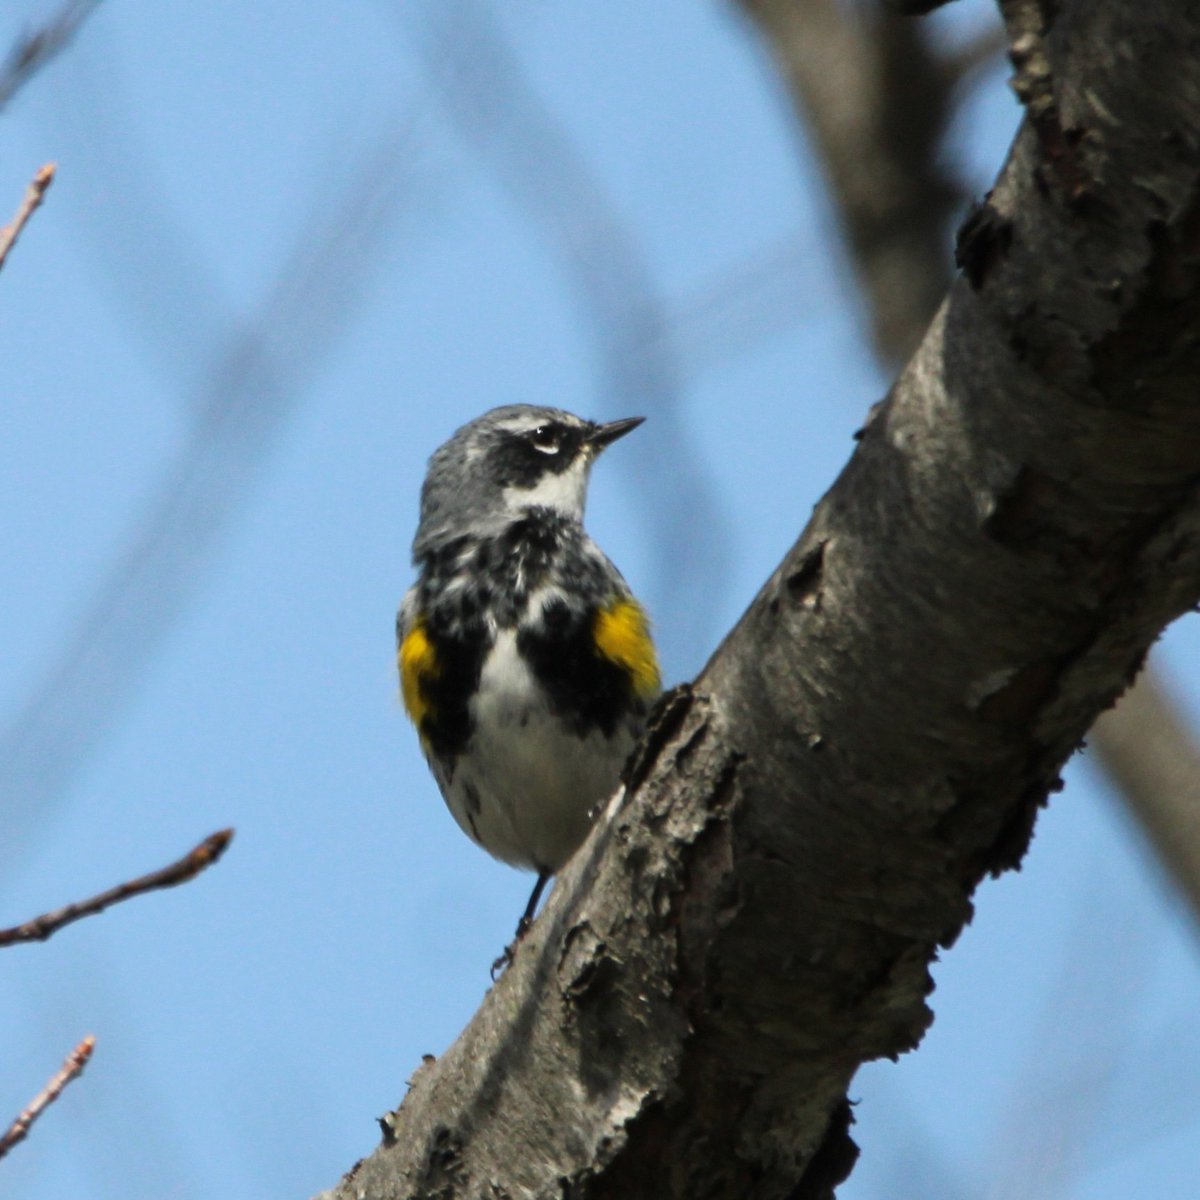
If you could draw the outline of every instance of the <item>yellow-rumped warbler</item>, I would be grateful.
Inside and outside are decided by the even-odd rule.
[[[517,933],[527,928],[547,879],[562,867],[586,837],[595,808],[611,795],[661,683],[646,616],[619,572],[586,533],[582,524],[590,468],[600,451],[643,421],[632,418],[598,424],[554,408],[512,405],[494,409],[462,427],[433,454],[424,483],[413,557],[420,577],[404,598],[397,617],[398,660],[403,700],[445,801],[463,831],[492,855],[508,863],[535,870],[539,876]]]

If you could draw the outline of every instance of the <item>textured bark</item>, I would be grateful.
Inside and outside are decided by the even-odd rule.
[[[936,50],[926,22],[886,20],[870,0],[849,4],[818,0],[738,0],[761,30],[788,81],[798,112],[811,131],[870,318],[873,346],[885,368],[907,359],[922,338],[949,278],[948,205],[956,188],[942,168],[941,134],[951,119],[952,81],[1000,51],[989,31],[952,59]],[[1200,751],[1181,712],[1155,677],[1152,663],[1112,712],[1106,713],[1091,733],[1090,743],[1129,813],[1146,838],[1160,866],[1188,904],[1193,923],[1200,925]],[[1023,72],[1018,87],[1037,104],[1037,73],[1029,71],[1031,51],[1036,56],[1043,16],[1037,0],[1003,0],[1012,27],[1026,41],[1016,58]],[[917,11],[932,5],[886,4],[895,11]],[[1053,87],[1041,99],[1053,105]]]
[[[1200,14],[1190,0],[1079,0],[1063,6],[1045,46],[1053,73],[1049,103],[1021,130],[1000,181],[960,234],[963,272],[910,365],[865,428],[860,446],[801,537],[695,683],[668,696],[618,798],[558,884],[545,913],[466,1031],[441,1060],[421,1067],[381,1146],[327,1197],[827,1197],[854,1160],[845,1090],[860,1062],[912,1048],[928,1025],[929,963],[969,919],[976,883],[1020,860],[1038,810],[1093,719],[1129,683],[1157,631],[1200,599],[1200,323]]]

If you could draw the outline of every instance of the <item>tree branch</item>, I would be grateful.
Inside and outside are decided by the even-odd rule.
[[[512,966],[444,1058],[419,1070],[401,1108],[386,1120],[387,1140],[330,1195],[358,1200],[399,1195],[825,1199],[853,1162],[847,1087],[860,1063],[914,1047],[929,1024],[930,963],[970,919],[977,882],[1020,861],[1037,813],[1095,717],[1128,685],[1158,631],[1200,599],[1200,427],[1194,392],[1200,361],[1200,103],[1200,14],[1188,0],[1078,0],[1062,12],[1049,49],[1062,128],[1071,131],[1083,193],[1059,185],[1040,133],[1026,121],[982,215],[963,238],[971,269],[956,282],[916,355],[864,430],[859,448],[793,548],[695,683],[665,698],[619,796],[567,870]]]
[[[59,1096],[68,1084],[81,1073],[92,1054],[96,1040],[93,1035],[87,1035],[70,1053],[60,1069],[0,1137],[0,1158],[4,1157],[9,1151],[26,1137],[32,1125]]]
[[[44,941],[64,926],[86,917],[98,914],[110,906],[148,892],[175,886],[191,880],[218,860],[232,840],[234,829],[225,829],[212,834],[182,858],[163,868],[118,885],[87,900],[70,904],[14,927],[0,930],[0,947],[31,941]]]
[[[0,268],[2,268],[10,252],[31,216],[41,204],[45,193],[53,180],[57,165],[48,162],[38,170],[33,178],[13,219],[9,224],[0,229]]]
[[[756,16],[786,72],[800,108],[813,127],[818,150],[828,157],[826,174],[872,315],[876,353],[885,364],[909,356],[933,316],[935,301],[930,287],[870,287],[874,274],[869,240],[849,235],[867,224],[890,196],[914,198],[907,211],[920,214],[917,224],[906,233],[904,207],[895,210],[892,237],[910,262],[933,253],[927,272],[939,279],[946,270],[944,211],[936,189],[924,194],[928,181],[937,179],[941,132],[948,121],[949,90],[942,81],[922,92],[937,103],[911,109],[908,102],[914,79],[931,72],[935,80],[956,80],[1012,42],[1015,93],[1027,107],[1050,164],[1072,196],[1079,196],[1072,149],[1061,128],[1047,54],[1048,10],[1039,0],[1002,0],[1006,26],[995,26],[950,58],[935,53],[923,30],[908,29],[894,52],[909,50],[911,61],[885,69],[889,22],[837,5],[741,0]],[[1149,670],[1112,714],[1106,716],[1094,739],[1101,761],[1122,791],[1122,799],[1146,835],[1160,863],[1189,901],[1193,919],[1200,921],[1200,829],[1179,796],[1200,795],[1200,754]],[[895,109],[927,124],[924,132],[908,139],[912,152],[900,155],[878,132]],[[853,168],[880,180],[906,174],[906,186],[873,192],[868,187],[852,186]],[[839,120],[839,110],[870,102],[880,111],[874,119]],[[839,61],[840,88],[830,87],[828,61]],[[1146,737],[1144,715],[1153,710],[1155,737]],[[1170,793],[1151,795],[1150,780],[1171,786]],[[1143,687],[1152,692],[1144,702],[1137,697]]]

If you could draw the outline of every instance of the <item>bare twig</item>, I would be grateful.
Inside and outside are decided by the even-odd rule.
[[[56,167],[55,163],[47,163],[40,168],[34,176],[12,221],[0,230],[0,268],[2,268],[10,251],[15,244],[25,225],[42,202],[44,195],[54,178]]]
[[[234,829],[225,829],[212,834],[182,858],[165,867],[130,881],[125,882],[82,902],[73,903],[19,925],[0,931],[0,947],[22,942],[45,940],[61,928],[82,918],[100,913],[111,905],[151,891],[174,886],[189,881],[218,860],[233,838]]]
[[[11,48],[0,73],[0,109],[4,108],[18,90],[35,74],[66,47],[84,20],[98,6],[99,0],[68,0],[57,15],[40,28],[17,39]]]
[[[55,1101],[69,1083],[81,1073],[92,1054],[96,1040],[93,1035],[88,1035],[70,1052],[63,1065],[12,1123],[0,1139],[0,1158],[26,1137],[31,1127],[49,1105]]]

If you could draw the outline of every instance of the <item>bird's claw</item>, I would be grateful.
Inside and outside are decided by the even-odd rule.
[[[491,975],[493,983],[498,977],[514,960],[516,949],[528,932],[532,925],[532,920],[527,916],[523,916],[519,922],[513,940],[491,964]]]

